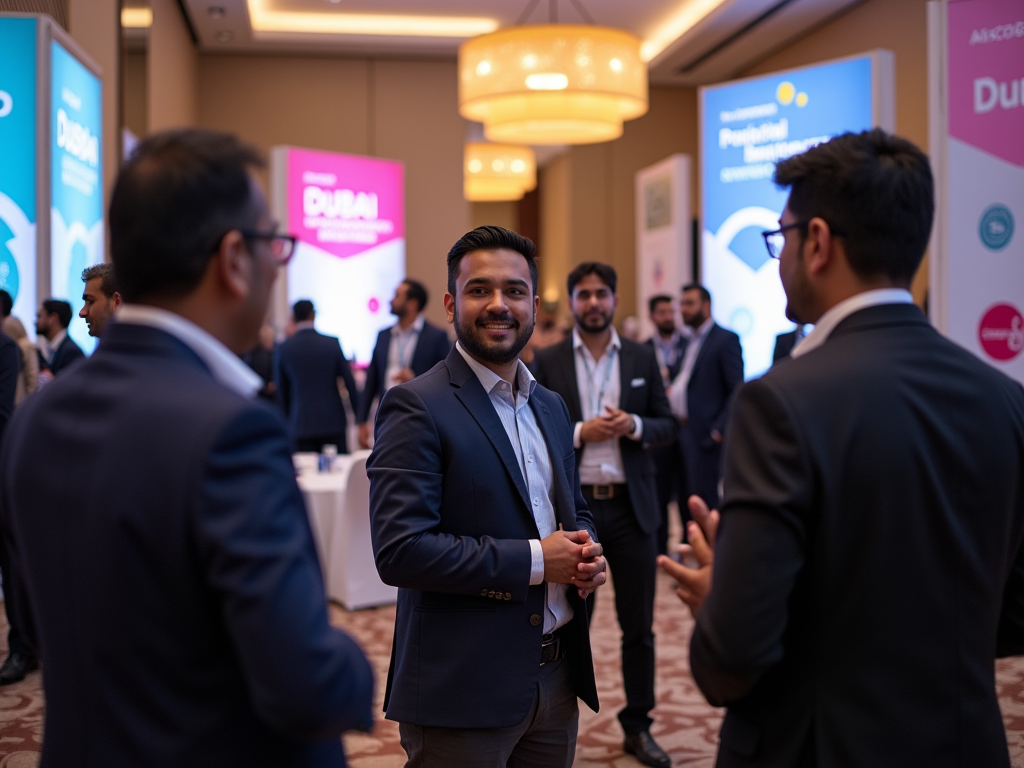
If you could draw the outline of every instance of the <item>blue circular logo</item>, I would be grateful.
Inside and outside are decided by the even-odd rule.
[[[982,242],[988,249],[995,251],[1001,250],[1007,246],[1012,238],[1014,230],[1014,222],[1012,214],[1008,207],[1001,204],[995,204],[988,207],[983,213],[979,223],[979,235]]]

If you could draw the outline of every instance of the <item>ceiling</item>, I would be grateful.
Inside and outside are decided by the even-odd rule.
[[[469,36],[518,23],[588,23],[625,29],[642,39],[652,83],[663,85],[694,85],[725,80],[863,0],[180,0],[201,50],[208,52],[307,52],[349,55],[417,56],[455,58],[459,44]],[[355,25],[373,34],[348,34]]]

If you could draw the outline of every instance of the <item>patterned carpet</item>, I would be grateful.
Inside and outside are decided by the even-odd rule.
[[[693,625],[688,613],[675,597],[670,579],[659,573],[656,613],[658,702],[652,734],[673,758],[673,765],[688,768],[708,768],[713,765],[721,712],[706,705],[688,671],[688,641]],[[578,768],[633,768],[639,763],[622,752],[622,736],[615,715],[624,700],[619,674],[619,631],[612,606],[611,584],[602,588],[592,633],[602,711],[596,715],[582,705],[576,764]],[[0,767],[28,765],[24,752],[37,751],[41,746],[43,701],[40,672],[34,672],[22,683],[0,688]],[[371,609],[350,613],[332,604],[331,620],[357,638],[374,663],[379,682],[378,705],[382,699],[393,631],[394,607]],[[997,662],[997,684],[1014,767],[1024,768],[1024,657]],[[397,724],[380,719],[372,734],[345,736],[351,768],[401,768],[405,757],[399,744]],[[7,641],[0,611],[0,647]]]

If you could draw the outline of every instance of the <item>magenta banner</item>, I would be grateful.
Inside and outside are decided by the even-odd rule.
[[[312,299],[317,311],[317,329],[339,338],[347,356],[360,365],[368,364],[378,331],[395,322],[388,309],[395,289],[405,276],[404,168],[401,163],[389,160],[289,147],[276,147],[272,152],[272,183],[275,214],[286,230],[299,238],[299,246],[288,267],[286,300],[289,305],[300,299]]]

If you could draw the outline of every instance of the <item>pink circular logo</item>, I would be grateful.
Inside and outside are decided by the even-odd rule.
[[[1012,305],[1004,303],[994,305],[987,310],[981,320],[978,330],[979,341],[986,354],[998,361],[1008,361],[1017,357],[1024,348],[1024,316]]]
[[[379,310],[380,306],[379,300],[375,297],[370,297],[368,304],[368,308],[371,313],[375,313]]]

